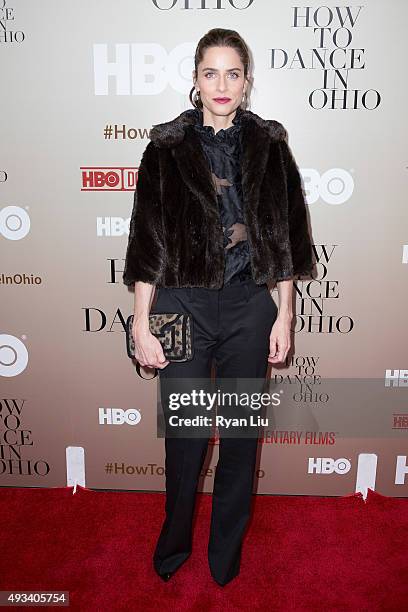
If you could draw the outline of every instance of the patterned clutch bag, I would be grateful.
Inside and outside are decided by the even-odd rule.
[[[162,345],[165,358],[169,361],[175,361],[179,362],[188,361],[193,358],[193,322],[191,313],[151,313],[149,316],[149,328],[152,334],[156,336]],[[133,320],[133,314],[128,317],[126,324],[126,341],[127,353],[130,358],[135,358],[135,346],[132,332]]]

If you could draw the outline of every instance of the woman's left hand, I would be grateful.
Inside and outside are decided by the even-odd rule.
[[[268,361],[271,363],[283,363],[286,359],[291,343],[290,339],[292,315],[285,313],[278,314],[270,334],[269,351]]]

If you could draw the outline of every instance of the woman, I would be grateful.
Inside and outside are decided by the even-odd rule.
[[[246,108],[250,79],[248,47],[237,32],[218,28],[209,31],[199,42],[195,54],[194,86],[189,94],[193,107],[171,121],[155,125],[140,163],[123,278],[125,285],[135,284],[134,335],[137,359],[141,365],[159,368],[160,383],[171,378],[210,378],[213,358],[217,377],[265,378],[269,363],[284,362],[290,347],[293,277],[312,272],[312,250],[300,175],[285,139],[287,131],[276,120],[265,120]],[[220,437],[219,459],[215,473],[208,558],[211,575],[223,587],[239,573],[243,535],[249,518],[258,441],[257,437]],[[166,436],[166,515],[153,557],[155,571],[167,581],[191,554],[192,520],[198,481],[207,450],[208,437],[180,438]],[[155,287],[159,294],[152,312],[190,312],[194,322],[194,356],[191,361],[179,363],[166,361],[159,340],[149,332],[148,319]],[[279,310],[267,286],[278,284]]]

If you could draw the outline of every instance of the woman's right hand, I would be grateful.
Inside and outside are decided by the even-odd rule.
[[[165,358],[162,346],[158,339],[151,333],[147,325],[143,325],[136,321],[135,321],[132,328],[132,331],[135,344],[135,357],[141,366],[162,369],[166,367],[170,362]]]

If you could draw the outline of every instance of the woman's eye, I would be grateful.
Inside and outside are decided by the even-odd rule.
[[[240,75],[236,72],[231,72],[233,73],[229,73],[229,76],[233,77],[233,80],[237,79],[239,76]],[[215,74],[213,73],[215,72],[207,72],[209,73],[205,73],[205,77],[209,77]]]

